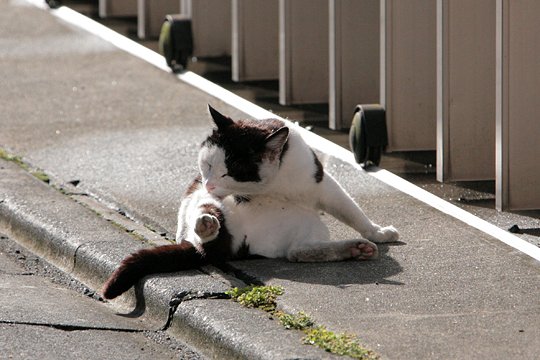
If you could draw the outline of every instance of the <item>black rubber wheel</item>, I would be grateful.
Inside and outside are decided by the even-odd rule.
[[[350,148],[354,155],[355,159],[357,163],[362,163],[366,160],[366,156],[367,148],[365,147],[365,143],[361,141],[361,125],[360,112],[358,111],[354,114],[349,134],[349,144]]]
[[[179,14],[175,14],[173,15],[167,15],[161,29],[159,40],[159,50],[164,56],[168,65],[175,73],[186,69],[189,60],[193,53],[193,38],[192,34],[191,21],[187,16]]]
[[[358,105],[355,110],[351,124],[349,135],[349,144],[357,163],[361,164],[365,168],[372,166],[379,166],[386,146],[388,145],[388,141],[385,114],[384,108],[378,104],[372,104],[370,105]]]
[[[376,166],[379,166],[382,156],[383,151],[383,147],[381,146],[369,146],[367,152],[367,157],[365,165],[369,162]]]

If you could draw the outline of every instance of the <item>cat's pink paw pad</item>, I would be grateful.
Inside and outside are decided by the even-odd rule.
[[[370,259],[374,259],[378,257],[378,249],[376,245],[372,243],[368,242],[361,242],[350,248],[352,257],[361,260]]]
[[[220,227],[219,220],[214,216],[207,214],[203,214],[197,219],[195,227],[195,232],[200,238],[205,239],[210,239],[215,238],[218,234]]]

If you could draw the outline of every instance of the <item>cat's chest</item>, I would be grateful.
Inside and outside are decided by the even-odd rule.
[[[306,173],[300,173],[291,175],[287,174],[277,177],[275,181],[263,190],[264,195],[283,202],[288,202],[296,204],[300,206],[305,206],[311,208],[315,206],[319,198],[319,192],[320,190],[317,185],[313,182],[311,177],[303,175]]]
[[[231,197],[224,200],[224,210],[227,227],[233,239],[233,251],[237,251],[241,246],[248,246],[250,253],[270,257],[285,257],[291,243],[298,240],[292,229],[300,222],[299,215],[296,209],[269,197],[260,196],[251,198],[249,201],[238,203]]]

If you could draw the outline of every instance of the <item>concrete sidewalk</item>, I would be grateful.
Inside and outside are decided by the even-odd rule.
[[[187,360],[201,360],[201,356],[159,329],[159,324],[152,323],[145,319],[118,316],[112,307],[97,300],[96,294],[63,272],[55,269],[42,259],[30,253],[0,232],[0,331],[0,351],[3,359],[41,359],[45,360],[100,359],[136,359],[169,360],[181,358]]]
[[[146,238],[148,243],[162,243],[176,231],[176,213],[182,191],[196,173],[197,146],[212,127],[206,111],[207,102],[234,118],[245,117],[240,111],[209,95],[83,31],[65,23],[46,12],[19,1],[0,1],[0,75],[1,83],[0,146],[51,177],[51,184],[43,183],[12,162],[0,162],[0,227],[22,240],[25,246],[50,260],[97,290],[123,257],[146,244],[131,236],[133,232]],[[279,260],[256,260],[231,263],[245,279],[254,278],[264,283],[282,285],[286,291],[277,302],[287,312],[303,311],[333,331],[355,333],[367,347],[388,359],[468,358],[481,359],[535,359],[540,351],[540,263],[483,233],[383,183],[346,162],[327,155],[325,167],[337,178],[377,223],[396,226],[401,232],[401,243],[381,247],[382,258],[376,261],[320,264],[294,264]],[[286,358],[328,358],[328,353],[301,343],[302,333],[284,330],[276,321],[268,321],[266,314],[224,300],[197,300],[180,305],[175,314],[171,330],[211,357]],[[242,282],[212,268],[149,279],[145,284],[146,316],[166,320],[171,297],[183,290],[223,291]],[[325,218],[335,238],[355,238],[357,234],[330,218]],[[132,291],[117,302],[129,311],[134,305]]]

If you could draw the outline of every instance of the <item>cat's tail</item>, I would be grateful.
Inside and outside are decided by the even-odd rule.
[[[207,264],[209,261],[208,257],[196,250],[191,243],[184,241],[178,244],[159,246],[140,250],[130,255],[123,260],[120,265],[109,278],[103,287],[101,292],[104,298],[109,299],[113,299],[122,294],[129,289],[145,276],[158,273],[172,272],[191,269]]]

